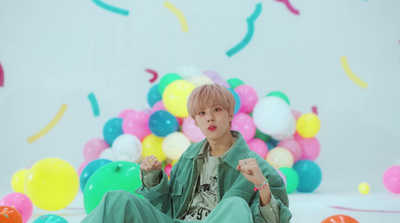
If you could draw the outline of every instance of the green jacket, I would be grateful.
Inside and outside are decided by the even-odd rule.
[[[243,198],[249,205],[252,212],[254,222],[261,223],[267,223],[260,213],[259,204],[259,193],[254,191],[254,185],[245,178],[236,168],[240,160],[248,158],[255,158],[257,161],[264,176],[268,179],[271,192],[278,203],[280,211],[280,222],[283,223],[289,222],[292,215],[288,208],[289,202],[284,182],[277,172],[269,163],[254,152],[250,150],[243,137],[239,134],[239,136],[228,154],[218,166],[218,191],[220,201],[223,199],[234,196]],[[198,167],[203,158],[198,157],[199,152],[206,141],[206,139],[198,143],[192,144],[182,155],[179,160],[173,167],[171,171],[171,177],[169,181],[165,172],[161,171],[162,176],[159,184],[149,189],[143,185],[135,191],[140,194],[159,210],[173,218],[179,219],[185,215],[190,205],[196,181],[199,175]]]

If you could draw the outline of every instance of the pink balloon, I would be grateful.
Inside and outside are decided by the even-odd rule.
[[[296,110],[291,110],[292,115],[296,118],[294,119],[297,120],[302,114],[302,113]]]
[[[90,140],[84,145],[83,151],[83,155],[86,161],[91,161],[98,158],[101,153],[104,149],[109,148],[109,147],[108,143],[104,140],[99,138],[94,138]]]
[[[383,179],[384,187],[385,185],[386,189],[393,193],[400,193],[400,165],[394,165],[387,169],[384,174]]]
[[[79,176],[80,176],[82,171],[87,164],[91,162],[92,161],[85,160],[84,163],[83,161],[77,171],[78,175]]]
[[[152,133],[151,132],[148,124],[150,116],[150,114],[145,112],[140,111],[136,111],[136,112],[128,114],[123,120],[122,128],[124,133],[127,134],[131,134],[139,138],[140,142],[141,141],[148,135]]]
[[[236,130],[240,132],[245,140],[247,142],[254,138],[256,131],[256,127],[253,120],[251,116],[245,113],[238,112],[234,117],[232,123],[231,129],[234,130]]]
[[[166,106],[165,108],[164,104],[162,100],[157,102],[156,102],[151,109],[151,114],[155,112],[161,110],[165,110],[166,112]]]
[[[29,197],[26,195],[22,193],[15,192],[7,195],[0,200],[0,206],[9,206],[15,208],[21,215],[24,223],[25,223],[31,218],[33,210],[33,206],[31,201]]]
[[[132,109],[126,109],[122,111],[118,116],[118,117],[123,119],[129,115],[130,114],[132,114],[137,111],[134,110]]]
[[[171,164],[167,164],[164,168],[165,173],[169,176],[170,176],[171,168],[172,170],[172,165]]]
[[[292,153],[294,160],[294,162],[296,162],[301,158],[302,154],[302,149],[300,143],[293,139],[286,139],[281,141],[280,141],[277,146],[278,147],[282,147],[287,149]]]
[[[275,171],[276,170],[283,180],[286,186],[286,177],[279,169],[274,167]]]
[[[258,154],[264,159],[266,158],[268,151],[268,147],[266,143],[262,140],[257,138],[254,138],[248,142],[248,145],[250,149]]]
[[[258,96],[256,91],[251,87],[247,85],[241,85],[239,86],[238,86],[234,89],[240,97],[241,105],[239,112],[250,113],[253,109],[256,104],[257,104],[258,100]]]
[[[203,133],[201,132],[200,128],[195,125],[195,121],[189,116],[183,120],[182,128],[182,132],[187,136],[190,141],[196,143],[202,141],[205,137]]]
[[[301,136],[296,132],[294,136],[295,140],[301,145],[302,150],[302,154],[300,158],[300,160],[305,159],[313,160],[314,161],[318,156],[320,152],[320,146],[319,142],[316,137],[308,138],[304,138]]]
[[[178,117],[174,117],[177,119],[178,123],[178,125],[182,126],[183,124],[183,120],[185,119]]]

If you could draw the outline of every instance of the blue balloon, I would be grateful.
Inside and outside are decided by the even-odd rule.
[[[322,173],[320,168],[314,161],[305,159],[304,160],[300,160],[293,165],[293,168],[297,173],[299,177],[299,184],[297,188],[298,193],[299,192],[312,192],[320,185],[322,178]]]
[[[147,95],[147,101],[151,108],[152,107],[153,107],[155,103],[162,100],[162,95],[160,93],[158,84],[156,84],[152,87],[151,87]]]
[[[82,171],[80,177],[80,188],[83,193],[85,188],[87,182],[94,172],[104,165],[113,161],[106,159],[95,159],[87,164]]]
[[[233,89],[229,88],[227,89],[233,94],[235,101],[234,114],[235,114],[240,110],[241,104],[241,100],[239,96]]]
[[[60,216],[52,214],[45,214],[47,215],[43,215],[34,220],[33,223],[68,223],[68,221],[64,218]]]
[[[117,137],[123,134],[122,123],[123,123],[123,119],[121,118],[113,118],[109,120],[108,120],[104,126],[103,129],[103,135],[104,139],[108,144],[108,145],[112,146],[112,144]]]
[[[157,111],[152,114],[151,115],[149,119],[149,127],[151,132],[155,135],[159,137],[164,137],[170,134],[171,133],[175,132],[179,129],[179,125],[177,119],[172,114],[167,111],[162,110],[158,110],[160,111]]]

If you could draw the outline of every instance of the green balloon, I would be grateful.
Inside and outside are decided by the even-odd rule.
[[[270,136],[265,134],[262,132],[257,128],[256,130],[256,134],[255,134],[254,138],[257,138],[263,140],[264,142],[268,142],[270,140]]]
[[[158,83],[160,94],[163,95],[163,93],[166,87],[171,83],[177,80],[184,79],[181,76],[175,73],[168,73],[161,78],[159,83]]]
[[[228,79],[227,82],[230,86],[232,89],[236,88],[236,87],[244,84],[245,83],[241,80],[237,78],[230,78],[232,79]]]
[[[280,98],[284,100],[288,105],[290,105],[290,101],[288,97],[282,92],[278,91],[273,91],[269,93],[265,96],[267,97],[271,96],[275,96]]]
[[[299,177],[297,173],[293,168],[286,167],[282,167],[278,169],[285,175],[286,179],[286,186],[287,194],[289,194],[295,191],[297,188],[299,184]]]
[[[130,192],[140,197],[143,197],[133,192],[142,185],[140,178],[140,166],[136,163],[125,161],[114,161],[103,166],[94,172],[87,182],[84,191],[84,207],[87,214],[88,214],[95,208],[99,205],[102,198],[106,192],[118,190],[122,190]]]

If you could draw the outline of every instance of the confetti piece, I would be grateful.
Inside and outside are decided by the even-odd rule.
[[[312,106],[312,112],[317,115],[318,115],[317,107],[316,106]]]
[[[58,122],[61,118],[65,112],[67,108],[67,105],[65,104],[63,104],[60,108],[58,112],[51,122],[44,128],[34,135],[30,137],[27,139],[28,143],[31,143],[35,141],[43,136],[53,128]]]
[[[4,86],[4,73],[1,63],[0,64],[0,87]]]
[[[348,64],[347,59],[345,56],[342,56],[340,59],[341,62],[344,70],[347,76],[355,83],[361,87],[365,89],[367,88],[367,83],[362,80],[353,73],[350,68]]]
[[[276,0],[276,1],[284,3],[290,12],[296,15],[299,15],[300,14],[298,10],[293,7],[289,1],[290,0]]]
[[[9,216],[5,214],[3,214],[8,220],[9,218]]]
[[[152,83],[157,80],[158,76],[157,72],[153,70],[149,69],[145,69],[145,71],[153,75],[153,76],[150,80],[149,79],[150,83]]]
[[[254,33],[254,23],[257,18],[260,15],[262,8],[261,2],[260,4],[259,2],[256,6],[255,10],[252,15],[248,18],[246,19],[248,26],[247,34],[246,35],[242,41],[232,48],[226,52],[226,55],[230,57],[232,56],[241,50],[248,44],[252,37]]]
[[[96,98],[94,94],[92,92],[87,96],[91,104],[92,108],[93,114],[95,117],[99,116],[99,112],[100,114],[98,103]]]
[[[119,14],[127,16],[129,15],[129,11],[124,9],[118,8],[111,5],[105,3],[100,0],[94,0],[92,1],[100,7],[106,10]]]
[[[375,210],[359,209],[350,208],[339,206],[330,206],[328,207],[338,209],[351,211],[366,212],[372,212],[389,213],[400,213],[400,211],[396,211],[380,210]]]
[[[178,9],[171,3],[167,1],[165,2],[164,3],[164,7],[165,7],[175,14],[178,18],[180,22],[181,26],[183,32],[188,32],[188,27],[187,22],[182,12]]]

